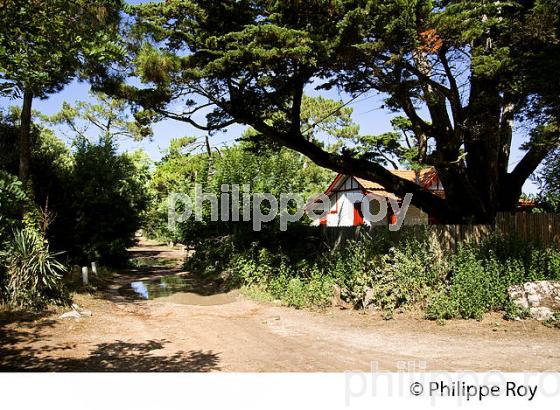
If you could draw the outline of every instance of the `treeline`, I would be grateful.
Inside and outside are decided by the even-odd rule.
[[[250,184],[252,192],[321,192],[334,176],[301,155],[312,157],[328,168],[374,180],[399,193],[414,192],[414,203],[440,220],[488,222],[501,210],[514,210],[524,183],[542,162],[540,210],[558,211],[560,203],[558,89],[558,4],[541,0],[522,7],[476,7],[456,1],[441,9],[428,2],[316,2],[212,2],[175,0],[131,6],[120,0],[25,2],[7,0],[0,7],[0,95],[21,101],[17,111],[3,112],[0,121],[0,286],[4,301],[24,305],[58,299],[60,277],[66,265],[96,260],[110,264],[120,264],[136,230],[142,226],[154,237],[195,244],[199,250],[190,263],[212,273],[247,267],[238,278],[251,278],[252,271],[287,272],[288,282],[275,282],[276,296],[292,285],[297,289],[314,289],[312,278],[332,277],[332,261],[317,270],[314,256],[326,253],[319,240],[305,237],[305,221],[283,234],[274,220],[258,235],[249,226],[211,221],[205,209],[203,221],[182,223],[176,232],[167,228],[167,200],[171,192],[190,193],[197,182],[216,194],[222,184]],[[138,139],[151,136],[150,123],[172,118],[215,133],[237,122],[254,127],[233,147],[217,146],[191,138],[175,139],[162,160],[152,166],[143,154],[118,154],[116,142],[121,137]],[[95,90],[107,92],[111,97],[98,94],[100,104],[78,103],[47,119],[33,112],[33,101],[51,96],[76,79],[89,82]],[[392,131],[377,135],[361,135],[348,104],[369,99],[367,93],[381,95],[383,102],[363,114],[381,108],[391,117]],[[445,198],[428,196],[420,187],[397,178],[383,167],[421,167],[434,165],[444,180]],[[511,138],[514,129],[523,130],[523,159],[511,165]],[[305,95],[311,86],[316,93],[331,89],[348,97],[346,102]],[[287,256],[268,266],[254,256],[268,253]],[[481,270],[452,268],[442,282],[447,286],[461,273]],[[70,130],[72,147],[62,143],[56,130],[62,126]],[[460,93],[463,87],[472,90],[467,102]],[[360,269],[346,272],[352,279]],[[355,256],[361,261],[365,256],[361,250]]]
[[[210,217],[210,203],[205,201],[201,210],[202,220],[196,222],[193,217],[177,225],[175,230],[170,230],[168,223],[169,202],[170,194],[181,193],[189,195],[194,201],[196,185],[200,186],[203,192],[220,196],[222,185],[236,185],[249,187],[249,194],[258,193],[269,193],[277,197],[282,193],[300,193],[307,197],[322,192],[333,179],[335,174],[312,163],[302,155],[281,147],[256,145],[251,139],[252,132],[248,131],[242,136],[239,143],[206,153],[191,153],[200,143],[197,138],[182,138],[173,140],[161,161],[157,162],[153,171],[149,187],[151,199],[150,206],[144,217],[144,228],[149,236],[163,240],[191,244],[196,244],[208,238],[232,234],[241,239],[249,241],[257,235],[252,228],[252,222],[236,222],[212,221]],[[278,220],[263,225],[261,236],[269,234],[274,235],[278,233]]]
[[[110,138],[89,139],[76,135],[70,148],[48,128],[35,124],[31,130],[32,142],[30,182],[26,189],[17,176],[19,165],[19,123],[16,116],[9,113],[1,113],[0,120],[0,249],[3,253],[0,263],[2,294],[4,301],[16,305],[40,305],[50,299],[46,295],[61,286],[62,275],[73,264],[83,265],[93,261],[108,265],[120,265],[126,262],[126,248],[133,243],[135,231],[140,228],[142,213],[148,205],[147,184],[149,173],[146,157],[139,154],[118,153],[115,141]],[[53,260],[53,269],[43,269],[40,264],[45,258]],[[44,272],[45,281],[35,272]]]

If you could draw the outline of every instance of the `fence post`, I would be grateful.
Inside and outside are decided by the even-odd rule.
[[[89,283],[89,275],[88,268],[89,267],[85,266],[83,267],[82,268],[82,276],[83,284],[86,285]]]

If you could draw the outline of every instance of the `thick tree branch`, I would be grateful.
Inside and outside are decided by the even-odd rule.
[[[427,123],[418,115],[410,97],[400,93],[399,98],[400,105],[411,122],[412,128],[418,142],[418,159],[422,162],[426,160],[427,154],[428,136],[435,133],[432,127]]]
[[[417,67],[407,64],[421,80],[421,88],[423,92],[426,105],[430,113],[433,128],[438,131],[435,136],[438,142],[443,143],[447,143],[451,134],[453,128],[447,110],[446,101],[446,97],[451,100],[449,90],[443,85],[432,79],[432,75],[433,69],[432,64],[424,53],[416,50],[413,54],[415,63]]]
[[[336,172],[359,177],[379,183],[388,191],[403,197],[408,193],[413,194],[413,203],[428,213],[441,216],[443,220],[446,216],[450,215],[448,207],[443,199],[431,193],[415,183],[402,178],[395,175],[380,165],[366,160],[328,152],[311,142],[306,140],[300,132],[287,134],[278,131],[261,121],[256,121],[241,113],[236,112],[235,116],[244,120],[262,134],[272,138],[287,147],[303,154],[319,166],[330,169]]]
[[[415,66],[403,58],[399,59],[399,63],[403,68],[407,70],[411,73],[418,77],[421,81],[426,83],[435,89],[451,101],[453,97],[451,90],[444,85],[438,82],[431,77],[429,73],[423,72],[423,70]],[[390,63],[393,57],[385,56],[379,56],[379,58],[386,63]]]
[[[297,76],[293,81],[293,94],[291,112],[291,125],[293,131],[300,130],[301,126],[301,109],[304,91],[305,82]]]
[[[455,129],[460,128],[461,125],[464,118],[464,114],[458,85],[455,77],[452,71],[445,50],[440,50],[439,57],[441,62],[448,81],[450,85],[449,92],[449,99],[454,120],[455,124]]]
[[[500,148],[498,162],[499,172],[503,174],[507,173],[511,149],[512,136],[513,132],[514,112],[515,106],[505,95],[500,121]]]
[[[528,150],[528,151],[522,159],[512,171],[512,172],[508,174],[509,186],[514,189],[519,189],[520,192],[525,182],[537,168],[540,164],[553,149],[560,147],[560,139],[554,143],[546,144],[536,144]]]
[[[161,109],[157,108],[153,110],[161,115],[174,120],[187,123],[200,130],[210,132],[219,130],[234,124],[238,121],[232,119],[212,126],[202,125],[193,120],[189,115],[185,115],[177,114]]]

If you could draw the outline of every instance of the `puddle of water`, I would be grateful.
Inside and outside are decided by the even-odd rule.
[[[135,297],[146,300],[155,300],[180,304],[205,306],[220,305],[234,302],[239,294],[235,291],[226,293],[222,293],[206,296],[201,295],[189,291],[193,290],[192,281],[185,277],[179,276],[168,276],[160,278],[158,281],[140,281],[132,282],[130,287]]]
[[[182,304],[187,305],[207,306],[222,305],[232,303],[236,301],[238,296],[237,292],[233,292],[204,296],[195,293],[183,292],[179,292],[167,297],[159,298],[158,301],[164,301],[170,303]]]

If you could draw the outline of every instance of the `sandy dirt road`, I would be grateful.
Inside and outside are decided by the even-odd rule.
[[[132,270],[114,278],[111,291],[100,295],[77,295],[75,299],[81,308],[91,311],[91,316],[61,319],[60,312],[48,312],[41,315],[0,313],[0,370],[83,371],[183,371],[336,372],[352,370],[368,371],[373,368],[382,371],[416,370],[485,371],[491,370],[514,371],[560,371],[560,332],[533,321],[507,322],[498,315],[489,315],[482,321],[451,321],[442,326],[410,314],[399,315],[394,320],[386,321],[375,315],[332,309],[322,312],[311,312],[251,301],[242,296],[212,295],[205,306],[176,303],[178,299],[172,298],[143,301],[124,297],[118,290],[136,279],[178,273],[180,268],[167,267],[149,270]],[[145,245],[132,250],[135,254],[180,261],[183,252],[163,247]]]

